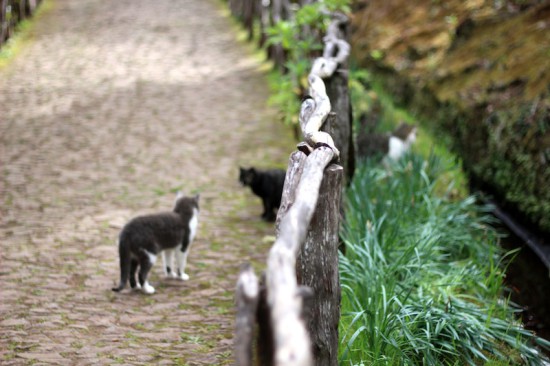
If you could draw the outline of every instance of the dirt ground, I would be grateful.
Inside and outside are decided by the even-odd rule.
[[[0,75],[0,365],[45,364],[82,365],[132,364],[220,365],[233,364],[234,289],[240,264],[250,260],[259,268],[266,258],[274,226],[260,221],[261,202],[237,182],[239,166],[285,167],[294,145],[290,131],[275,120],[275,113],[267,105],[268,90],[266,80],[248,46],[236,40],[236,29],[223,13],[223,2],[216,0],[119,0],[45,0],[49,9],[36,18],[31,37]],[[110,289],[119,280],[116,238],[123,223],[135,215],[171,209],[177,189],[202,195],[198,235],[189,256],[188,282],[164,279],[160,265],[154,267],[150,278],[158,293],[149,296],[136,292],[113,293]]]

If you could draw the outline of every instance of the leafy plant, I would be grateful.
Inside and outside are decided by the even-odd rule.
[[[468,195],[467,177],[461,168],[462,164],[461,158],[450,150],[451,142],[448,136],[433,128],[430,121],[423,120],[395,104],[391,95],[382,88],[379,81],[366,70],[352,68],[350,72],[349,85],[353,114],[353,132],[357,135],[362,127],[359,119],[364,115],[368,115],[372,118],[379,118],[374,127],[374,132],[387,132],[393,130],[402,122],[417,126],[417,140],[412,149],[423,156],[428,156],[432,153],[440,157],[449,164],[449,169],[445,169],[437,182],[436,192],[446,194],[451,192],[455,197],[464,197]],[[450,169],[454,165],[458,169]]]
[[[492,219],[487,215],[488,207],[477,205],[474,197],[467,197],[459,201],[435,193],[439,177],[447,170],[446,165],[433,155],[425,160],[419,156],[411,154],[403,159],[384,168],[368,161],[358,167],[346,196],[346,219],[342,232],[347,254],[340,257],[341,283],[343,288],[341,330],[341,365],[360,365],[396,364],[407,365],[428,364],[471,365],[503,363],[538,365],[544,358],[533,345],[550,348],[550,343],[537,337],[521,327],[515,316],[515,308],[509,303],[503,290],[504,267],[514,253],[503,253],[497,244],[499,236],[490,226]]]
[[[297,10],[289,19],[280,21],[267,29],[267,47],[279,45],[286,51],[286,60],[283,73],[275,73],[271,78],[272,96],[269,103],[279,108],[283,115],[282,119],[286,124],[293,125],[298,124],[298,114],[300,106],[300,99],[305,95],[307,88],[307,76],[311,68],[313,57],[321,51],[323,47],[321,40],[330,21],[330,13],[335,11],[350,12],[350,0],[324,0],[305,5]]]

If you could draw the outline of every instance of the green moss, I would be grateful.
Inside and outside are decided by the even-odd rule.
[[[483,181],[489,183],[494,189],[497,196],[526,214],[540,227],[545,230],[550,230],[550,189],[546,182],[550,181],[550,171],[546,154],[550,149],[550,140],[548,133],[550,122],[546,111],[538,105],[547,103],[543,101],[536,104],[528,103],[516,109],[499,111],[487,116],[477,128],[486,136],[487,144],[481,147],[471,147],[465,142],[476,137],[471,134],[466,135],[460,146],[462,150],[466,152],[472,165],[472,172]],[[475,127],[471,122],[466,125],[473,131]]]
[[[373,4],[356,15],[357,29],[354,35],[355,56],[360,65],[368,67],[379,83],[381,90],[390,95],[392,100],[412,111],[434,135],[437,141],[446,136],[444,143],[462,158],[464,167],[472,178],[497,198],[499,202],[519,212],[531,222],[546,232],[550,232],[550,150],[550,77],[548,52],[550,45],[542,22],[547,19],[548,9],[544,3],[531,2],[520,11],[510,13],[506,8],[481,3],[473,7],[466,2],[451,0],[442,3],[422,1],[413,5],[403,1],[394,1],[390,7],[394,12],[376,3],[382,0],[374,0]],[[383,50],[384,58],[374,58],[369,54],[374,50]],[[376,19],[378,28],[367,27],[369,19]],[[425,144],[420,137],[418,149],[426,149]],[[444,22],[452,16],[456,16],[457,22]],[[402,35],[397,42],[393,37],[397,34]]]
[[[371,113],[373,108],[380,108],[380,123],[375,129],[379,131],[390,131],[403,121],[418,127],[418,138],[412,149],[426,158],[433,153],[451,166],[455,166],[459,169],[448,169],[438,181],[438,187],[435,189],[440,193],[452,185],[452,195],[455,197],[464,197],[468,195],[468,180],[463,168],[461,158],[448,147],[453,145],[450,136],[444,134],[434,126],[432,122],[428,121],[420,116],[416,116],[406,109],[397,106],[391,95],[384,89],[383,85],[380,81],[363,74],[362,80],[372,88],[371,90],[367,89],[360,90],[356,87],[353,108],[362,112]],[[370,100],[368,104],[356,106],[359,103],[365,103],[365,100]],[[355,129],[357,129],[357,122],[355,122]],[[360,113],[355,113],[356,117]]]

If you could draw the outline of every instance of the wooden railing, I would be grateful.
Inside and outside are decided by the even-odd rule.
[[[265,45],[267,38],[267,28],[282,20],[286,20],[292,15],[292,3],[288,0],[228,0],[230,10],[232,15],[242,23],[248,34],[249,41],[253,39],[255,31],[259,32],[258,37],[260,48]],[[273,45],[268,47],[267,51],[269,57],[274,63],[277,68],[282,69],[287,57],[283,49],[280,45]],[[301,6],[305,4],[313,2],[312,0],[299,0],[297,5]]]
[[[3,45],[14,33],[16,25],[33,14],[42,0],[0,0],[0,50]]]
[[[312,366],[337,365],[340,298],[338,263],[339,226],[341,217],[341,194],[351,155],[351,114],[347,83],[346,64],[350,49],[345,39],[347,18],[336,14],[326,36],[323,56],[315,60],[308,78],[310,97],[302,102],[299,119],[304,141],[298,144],[298,150],[290,155],[281,205],[276,222],[277,238],[268,255],[267,268],[260,280],[249,265],[243,266],[237,284],[236,298],[237,308],[235,346],[235,357],[238,365],[245,366],[255,364],[285,366]],[[250,14],[263,14],[257,10],[263,1],[229,0],[231,11],[247,25],[255,19],[249,19]],[[269,6],[278,7],[285,1],[271,1]],[[344,167],[336,163],[347,161]]]

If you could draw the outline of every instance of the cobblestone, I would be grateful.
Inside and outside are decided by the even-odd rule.
[[[267,83],[258,63],[248,46],[235,40],[237,30],[223,13],[223,4],[216,0],[117,0],[50,0],[54,5],[35,20],[31,39],[5,68],[0,70],[0,359],[2,365],[44,364],[81,365],[141,364],[218,365],[232,364],[233,296],[238,268],[243,261],[263,262],[270,244],[261,239],[273,233],[273,226],[260,221],[261,203],[237,183],[239,165],[284,166],[294,145],[289,131],[276,121],[276,115],[267,105]],[[189,282],[163,279],[161,266],[154,266],[151,281],[158,291],[152,297],[129,291],[117,295],[109,289],[119,280],[116,238],[122,225],[134,215],[170,209],[177,189],[188,193],[201,192],[201,215],[198,235],[189,258]]]

